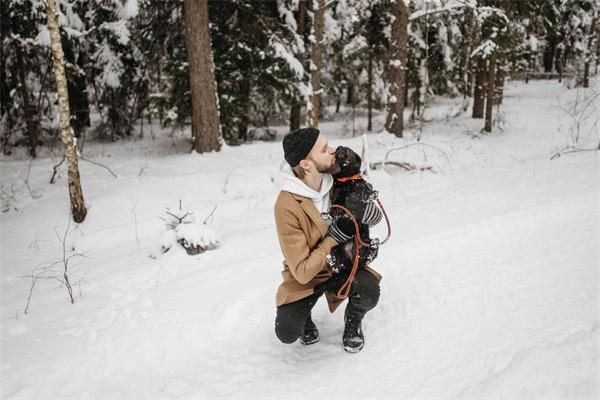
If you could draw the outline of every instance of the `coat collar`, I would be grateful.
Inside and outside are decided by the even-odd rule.
[[[318,211],[313,202],[310,198],[296,194],[290,193],[292,197],[298,201],[301,207],[304,211],[315,224],[321,233],[321,237],[324,237],[327,233],[327,226],[324,219]]]

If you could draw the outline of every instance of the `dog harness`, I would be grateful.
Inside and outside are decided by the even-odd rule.
[[[356,220],[350,211],[346,208],[340,205],[332,205],[331,208],[338,208],[347,214],[350,220],[352,221],[355,228],[354,243],[355,244],[354,249],[355,254],[350,275],[342,287],[338,290],[337,295],[338,297],[345,298],[349,295],[350,287],[358,268],[359,260],[360,256],[359,251],[361,247],[367,247],[371,246],[360,239],[359,226]],[[379,245],[385,244],[389,239],[391,235],[391,226],[386,212],[380,200],[376,200],[381,209],[386,220],[388,230],[386,238]],[[344,182],[354,180],[364,179],[361,173],[348,177],[335,179],[340,182]]]

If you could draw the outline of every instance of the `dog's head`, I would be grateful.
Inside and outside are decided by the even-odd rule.
[[[338,178],[348,177],[360,173],[360,169],[362,161],[359,155],[349,148],[343,146],[339,146],[336,150],[335,154],[336,162],[341,170],[335,177]]]

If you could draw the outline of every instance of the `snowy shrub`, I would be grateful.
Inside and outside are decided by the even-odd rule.
[[[174,211],[167,209],[166,217],[162,218],[165,222],[166,229],[161,235],[159,242],[163,253],[168,251],[175,246],[179,245],[183,247],[189,255],[194,255],[202,253],[205,251],[217,248],[220,242],[219,236],[205,221],[201,223],[196,222],[192,212],[182,210],[180,205],[179,209]]]
[[[251,140],[270,141],[274,141],[276,137],[276,131],[265,127],[257,127],[252,129],[248,133],[248,139]]]

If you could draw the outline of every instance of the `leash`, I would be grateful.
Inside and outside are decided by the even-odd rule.
[[[364,242],[360,237],[359,225],[351,212],[346,208],[340,205],[332,205],[331,208],[338,208],[345,212],[353,223],[355,228],[354,249],[355,254],[350,274],[348,278],[336,294],[340,298],[345,299],[349,294],[351,284],[356,274],[358,267],[360,256],[360,249],[363,247],[370,247],[370,245]],[[381,201],[377,198],[377,202],[386,220],[387,228],[387,237],[379,244],[381,245],[385,244],[389,239],[391,235],[391,225],[389,219]],[[364,179],[361,173],[349,177],[336,179],[340,182],[344,182],[352,180]]]
[[[358,267],[360,255],[360,247],[369,246],[360,239],[359,228],[357,223],[354,217],[350,211],[346,208],[340,205],[332,205],[331,208],[338,208],[345,212],[353,223],[355,227],[354,248],[354,252],[355,254],[353,262],[351,271],[349,276],[345,283],[340,288],[336,294],[339,297],[343,299],[348,297],[350,289],[351,284],[356,274]]]
[[[377,202],[379,206],[382,211],[386,221],[387,229],[387,235],[385,239],[380,244],[385,244],[389,239],[391,235],[391,225],[388,216],[382,203],[378,197]],[[337,178],[336,180],[340,182],[346,182],[352,180],[364,180],[363,174],[359,173],[349,177]],[[354,219],[351,213],[345,208],[341,206],[335,206],[342,209],[347,213],[347,214],[351,216],[355,226],[357,233],[358,231],[358,225]],[[361,241],[362,246],[366,246],[368,245]]]

